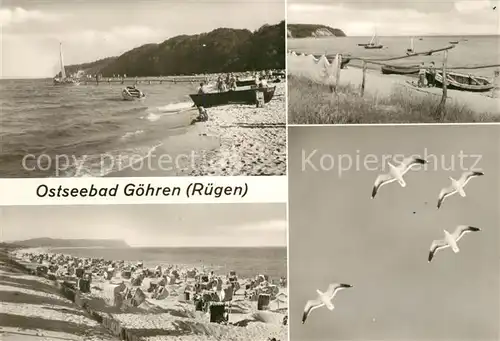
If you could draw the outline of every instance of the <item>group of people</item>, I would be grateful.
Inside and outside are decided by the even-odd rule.
[[[424,62],[422,62],[419,68],[419,72],[418,87],[435,87],[436,83],[435,79],[436,73],[435,63],[431,62],[429,66],[427,68]]]
[[[228,73],[230,74],[227,74],[225,80],[222,75],[219,75],[218,79],[217,80],[217,90],[220,92],[225,92],[231,90],[236,90],[237,87],[236,82],[236,78],[233,73]]]
[[[217,91],[220,92],[233,91],[237,89],[237,77],[232,73],[230,73],[225,76],[219,75],[216,84]],[[260,88],[268,86],[267,79],[268,75],[263,71],[262,74],[256,73],[255,76],[255,85]],[[198,89],[198,94],[205,94],[209,92],[207,88],[207,82],[203,81],[200,85]]]

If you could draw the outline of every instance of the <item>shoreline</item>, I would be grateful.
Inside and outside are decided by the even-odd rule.
[[[208,121],[195,123],[185,134],[170,137],[166,139],[147,156],[142,160],[125,168],[107,174],[103,177],[141,177],[164,176],[225,176],[286,175],[286,121],[285,94],[286,82],[271,84],[277,87],[273,99],[262,108],[258,108],[248,105],[230,105],[215,107],[207,109]],[[161,160],[170,160],[167,167],[160,166]]]
[[[200,293],[205,300],[206,295],[222,298],[213,302],[209,298],[208,311],[198,311],[192,298],[186,301],[185,292],[196,293],[200,285],[207,285],[212,282],[200,282],[200,276],[194,274],[207,274],[202,270],[181,268],[177,266],[168,268],[159,268],[164,277],[153,276],[151,270],[158,274],[158,266],[154,270],[142,268],[142,264],[136,264],[137,268],[130,278],[121,277],[132,264],[124,265],[120,261],[109,263],[116,266],[113,276],[103,280],[96,272],[102,272],[105,266],[97,260],[73,257],[65,258],[59,254],[49,253],[43,248],[17,250],[13,254],[18,262],[25,262],[27,268],[31,268],[46,278],[52,278],[61,291],[74,298],[75,303],[90,314],[101,316],[102,324],[115,331],[114,335],[130,340],[168,340],[267,340],[270,336],[282,341],[287,340],[288,328],[283,324],[288,308],[287,300],[281,301],[283,296],[287,297],[287,287],[267,282],[265,275],[259,275],[254,279],[236,277],[236,283],[229,275],[224,277],[227,282],[218,280],[216,287],[204,289]],[[42,265],[32,262],[41,258],[50,268],[57,264],[72,264],[71,259],[82,262],[91,267],[85,273],[92,271],[91,281],[88,285],[90,291],[70,289],[73,285],[79,286],[75,275],[61,274],[61,268],[55,272],[41,272]],[[267,309],[260,310],[254,305],[258,305],[256,292],[267,292],[281,302],[269,301]],[[228,315],[227,322],[218,323],[210,322],[210,318],[215,318],[213,306],[223,306]],[[117,304],[117,286],[126,292],[135,292],[135,300],[140,291],[143,299],[139,302],[122,297],[121,304]],[[161,286],[165,288],[161,298],[152,298]],[[139,283],[136,274],[149,272]],[[36,251],[38,255],[26,253]],[[223,277],[217,275],[214,279]],[[151,291],[152,286],[157,289]],[[229,300],[223,298],[230,296]]]

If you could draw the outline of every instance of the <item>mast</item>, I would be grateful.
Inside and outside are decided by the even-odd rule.
[[[61,75],[61,79],[65,79],[66,77],[65,69],[64,64],[63,58],[62,43],[60,43],[60,59]]]

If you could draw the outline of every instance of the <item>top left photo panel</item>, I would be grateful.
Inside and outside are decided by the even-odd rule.
[[[129,1],[3,0],[0,6],[1,47],[0,62],[0,178],[137,177],[190,176],[235,176],[286,175],[286,143],[285,0]]]

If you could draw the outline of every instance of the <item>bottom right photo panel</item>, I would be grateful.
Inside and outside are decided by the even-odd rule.
[[[357,126],[289,127],[289,305],[290,341],[363,340],[407,340],[415,341],[458,340],[479,341],[500,340],[500,212],[500,125],[415,125],[411,126]]]

